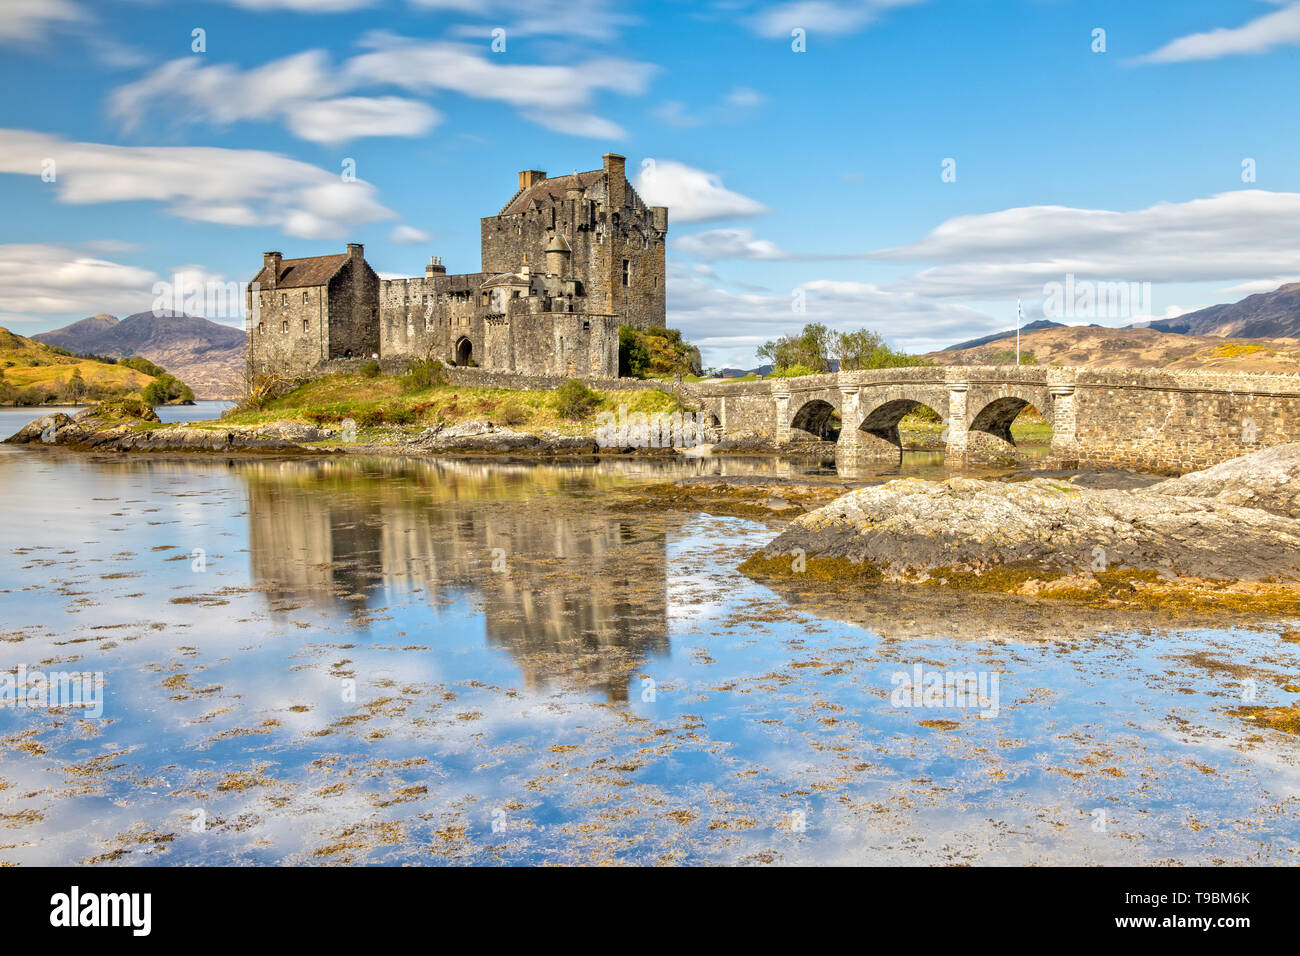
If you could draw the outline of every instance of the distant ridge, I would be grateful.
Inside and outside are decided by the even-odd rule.
[[[1281,286],[1272,292],[1253,294],[1236,303],[1216,305],[1169,319],[1158,320],[1141,325],[1161,331],[1182,334],[1228,337],[1247,337],[1300,338],[1300,282],[1292,282]]]
[[[65,327],[33,336],[38,341],[74,352],[119,358],[137,355],[162,366],[191,387],[198,398],[235,398],[240,394],[245,337],[241,330],[188,314],[141,312],[120,320],[111,315],[101,314],[82,319]]]
[[[956,351],[980,347],[1009,336],[1015,337],[1016,329],[1011,329],[1006,331],[995,333],[949,346],[941,351]],[[1064,324],[1044,319],[1029,323],[1021,327],[1022,334],[1042,329],[1060,327]]]

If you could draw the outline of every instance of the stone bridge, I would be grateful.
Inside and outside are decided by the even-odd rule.
[[[701,408],[716,418],[724,435],[757,434],[784,444],[800,438],[832,438],[837,426],[836,459],[847,464],[898,463],[901,459],[899,420],[919,406],[928,406],[945,422],[945,461],[956,464],[991,457],[1013,457],[1018,454],[1009,426],[1028,405],[1038,410],[1052,427],[1050,462],[1063,466],[1121,466],[1179,473],[1214,464],[1265,446],[1300,439],[1300,376],[1183,371],[976,366],[884,369],[748,382],[704,383],[686,386]]]

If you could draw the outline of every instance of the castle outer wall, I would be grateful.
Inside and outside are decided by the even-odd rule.
[[[287,260],[269,252],[249,294],[248,355],[252,372],[297,378],[326,373],[330,362],[341,358],[426,359],[520,374],[615,378],[618,374],[618,329],[621,324],[644,329],[666,324],[666,207],[647,207],[626,179],[624,156],[605,154],[601,169],[550,178],[537,169],[520,172],[517,190],[498,214],[480,220],[482,269],[476,273],[448,274],[439,258],[432,258],[423,277],[381,280],[365,261],[360,244],[349,244],[347,254]]]

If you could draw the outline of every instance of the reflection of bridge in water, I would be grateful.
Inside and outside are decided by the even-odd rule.
[[[404,592],[424,590],[431,606],[480,604],[488,641],[509,651],[531,687],[557,680],[603,691],[612,700],[627,699],[629,677],[647,656],[668,652],[666,533],[661,519],[635,521],[582,511],[582,500],[545,494],[549,483],[554,491],[597,491],[600,480],[573,469],[452,462],[421,463],[297,462],[249,464],[242,472],[249,486],[250,549],[253,580],[277,603],[306,603],[344,609],[353,615]],[[436,610],[411,628],[437,628]]]

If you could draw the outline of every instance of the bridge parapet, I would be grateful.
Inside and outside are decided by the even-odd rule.
[[[947,459],[956,465],[985,453],[1015,454],[1010,424],[1028,404],[1042,413],[1053,427],[1051,459],[1063,463],[1131,467],[1177,472],[1203,467],[1264,446],[1300,439],[1300,375],[1222,373],[1185,370],[1088,369],[1048,366],[934,366],[868,370],[746,383],[701,383],[687,386],[692,395],[719,419],[725,434],[754,432],[784,442],[800,431],[829,435],[836,415],[842,420],[837,455],[848,461],[897,461],[901,455],[897,426],[903,415],[922,404],[931,408],[947,422]]]

